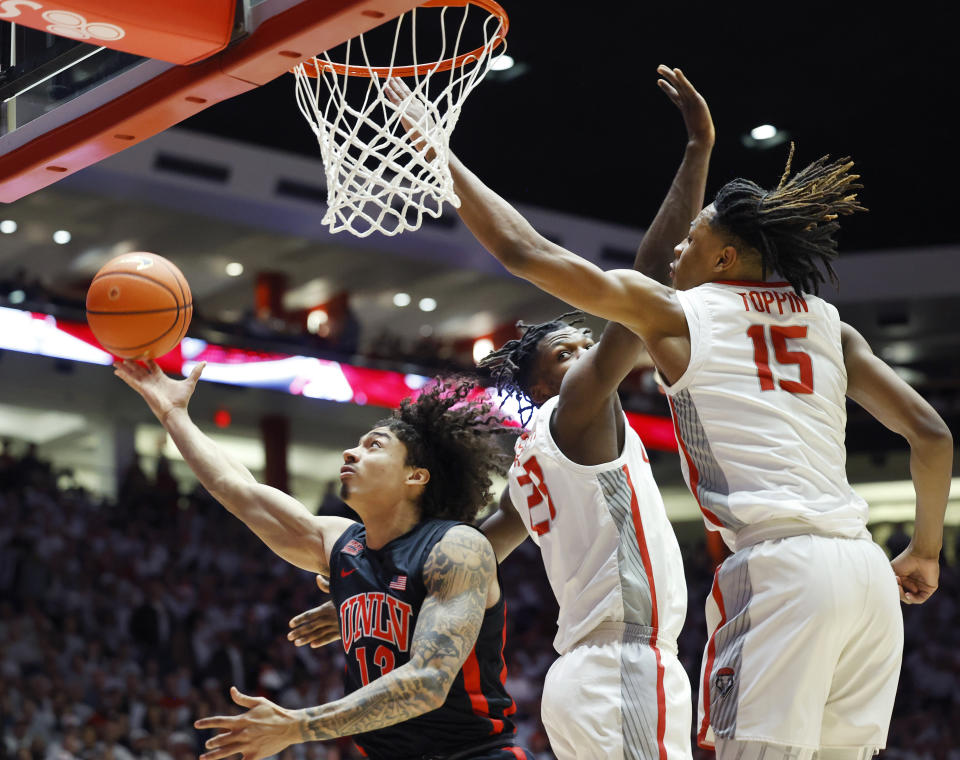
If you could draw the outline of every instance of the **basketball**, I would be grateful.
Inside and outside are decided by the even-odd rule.
[[[176,266],[162,256],[145,252],[134,252],[115,257],[105,264],[93,278],[86,297],[87,321],[96,338],[104,349],[117,356],[129,359],[155,358],[167,353],[179,344],[191,321],[193,306],[190,288],[184,276]]]

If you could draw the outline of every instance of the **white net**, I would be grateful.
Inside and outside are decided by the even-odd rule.
[[[344,57],[335,63],[327,52],[295,68],[297,104],[318,139],[325,168],[328,207],[322,221],[333,232],[347,230],[361,238],[377,231],[388,236],[420,228],[425,214],[439,219],[445,201],[459,207],[449,168],[449,140],[465,100],[490,68],[493,50],[502,39],[501,20],[488,10],[467,4],[462,6],[420,7],[398,17],[393,28],[388,63],[369,61],[368,48],[374,47],[360,35],[336,50]],[[402,76],[412,94],[396,106],[384,91],[389,77]],[[420,102],[426,113],[414,122],[421,139],[414,145],[402,122],[411,103]],[[434,64],[421,64],[424,45],[417,42],[418,24],[421,37],[430,37]],[[409,54],[413,65],[400,65],[398,57]],[[457,65],[443,69],[455,60]]]

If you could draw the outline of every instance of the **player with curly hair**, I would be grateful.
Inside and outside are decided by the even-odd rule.
[[[249,471],[196,427],[186,409],[205,365],[199,364],[184,381],[168,378],[153,361],[116,363],[114,372],[144,398],[204,487],[278,555],[298,567],[329,577],[346,658],[344,698],[316,707],[291,710],[231,688],[232,699],[247,711],[237,716],[215,716],[196,721],[195,727],[221,731],[207,741],[202,760],[219,760],[240,752],[246,760],[261,760],[299,742],[351,736],[373,760],[428,756],[494,760],[530,757],[514,744],[515,728],[509,717],[517,709],[503,685],[505,606],[494,552],[488,540],[469,523],[490,499],[491,473],[503,474],[509,460],[496,440],[504,422],[488,402],[472,400],[473,387],[461,381],[437,381],[364,434],[355,446],[344,451],[340,474],[342,499],[363,519],[361,524],[342,517],[316,516],[287,494],[257,482]]]
[[[822,158],[792,175],[789,163],[778,185],[770,190],[743,178],[727,183],[697,216],[669,264],[674,288],[634,270],[605,271],[538,234],[511,206],[489,189],[454,156],[449,163],[460,205],[457,212],[481,243],[510,271],[574,307],[624,325],[640,337],[657,368],[672,411],[684,475],[709,527],[719,532],[733,553],[719,568],[706,606],[710,636],[703,660],[698,739],[703,746],[715,746],[719,760],[864,760],[885,746],[903,650],[903,624],[897,600],[922,604],[936,589],[953,454],[951,433],[936,411],[872,352],[860,333],[840,321],[837,309],[816,295],[819,284],[833,275],[839,217],[863,210],[856,198],[860,185],[849,160]],[[910,546],[890,563],[866,528],[867,505],[848,485],[845,468],[846,396],[861,405],[879,421],[908,440],[916,499],[915,531]],[[408,107],[405,114],[415,123],[420,114]]]
[[[562,760],[578,758],[650,758],[690,760],[691,693],[689,679],[677,657],[676,640],[684,620],[687,597],[681,555],[641,439],[628,424],[616,388],[637,365],[643,347],[639,338],[621,325],[610,323],[595,343],[578,312],[539,325],[518,324],[522,333],[479,362],[502,394],[518,401],[525,429],[519,437],[500,508],[481,525],[500,561],[529,536],[538,546],[559,610],[554,646],[559,655],[544,679],[541,713],[554,755]],[[666,281],[668,269],[662,260],[702,205],[715,132],[707,103],[680,71],[660,66],[658,84],[683,115],[687,140],[683,159],[666,196],[637,250],[635,267]],[[322,606],[292,619],[290,636],[299,645],[319,646],[336,637],[332,607]]]

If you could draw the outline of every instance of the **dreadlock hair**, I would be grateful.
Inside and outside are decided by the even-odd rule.
[[[837,243],[834,236],[839,228],[838,216],[866,210],[856,199],[856,191],[861,188],[858,175],[850,173],[854,163],[847,157],[830,162],[828,156],[822,157],[789,178],[794,151],[792,142],[785,170],[776,189],[767,191],[751,181],[740,178],[730,181],[719,190],[713,203],[716,213],[710,224],[759,252],[764,280],[768,271],[776,271],[790,283],[799,295],[802,291],[817,293],[825,277],[818,265],[822,266],[833,285],[838,281],[831,260],[837,256]]]
[[[448,519],[469,522],[474,520],[480,509],[491,501],[492,473],[505,475],[510,459],[498,442],[496,434],[514,432],[493,409],[490,403],[469,398],[482,391],[474,382],[461,378],[441,378],[427,388],[414,400],[404,399],[390,418],[381,421],[376,425],[389,428],[407,448],[406,466],[424,467],[431,474],[419,501],[420,519]]]
[[[506,399],[512,397],[518,401],[521,424],[526,426],[533,412],[539,405],[534,402],[530,395],[530,374],[533,368],[540,343],[546,335],[565,328],[582,324],[584,320],[584,314],[578,310],[563,314],[547,322],[536,324],[527,324],[519,320],[515,325],[521,332],[521,338],[508,341],[500,348],[490,353],[478,363],[479,369],[487,373],[494,381],[497,392]],[[590,336],[590,329],[583,327],[581,331]]]

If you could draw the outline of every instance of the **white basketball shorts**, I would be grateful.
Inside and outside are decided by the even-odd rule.
[[[692,709],[689,678],[677,658],[675,642],[654,640],[652,628],[622,623],[602,623],[552,665],[545,679],[542,701],[542,719],[557,760],[691,760],[690,732]]]
[[[711,747],[715,738],[776,744],[802,749],[884,748],[898,681],[903,645],[903,627],[897,582],[883,550],[870,540],[803,535],[758,543],[735,553],[719,567],[707,605],[708,640],[700,676],[698,744]]]

